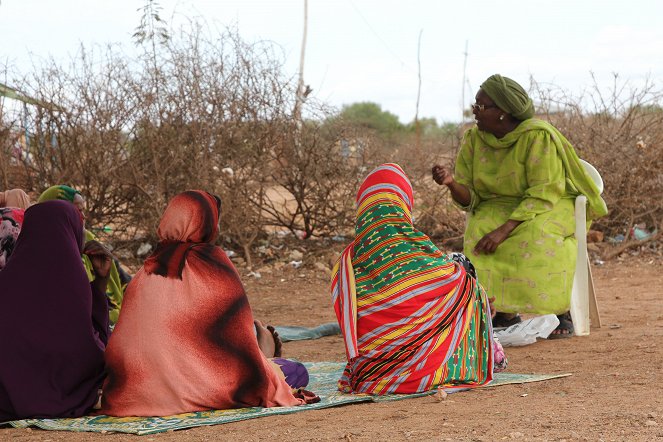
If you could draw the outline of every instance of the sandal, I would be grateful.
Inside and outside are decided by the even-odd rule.
[[[561,315],[556,315],[560,323],[552,333],[548,337],[548,339],[562,339],[572,337],[574,334],[574,328],[571,317],[570,312],[567,312]],[[555,333],[555,331],[559,331],[559,333]]]
[[[493,328],[506,328],[516,324],[522,322],[522,318],[517,314],[515,316],[511,316],[509,313],[497,312],[494,317],[492,321],[493,325]]]
[[[282,341],[279,335],[273,326],[269,325],[265,326],[270,333],[271,333],[274,340],[275,346],[274,357],[281,357],[282,355]]]

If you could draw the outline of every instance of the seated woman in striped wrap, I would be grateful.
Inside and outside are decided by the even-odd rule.
[[[491,382],[498,349],[494,350],[489,299],[473,275],[471,264],[462,255],[450,256],[440,251],[426,235],[414,228],[412,220],[413,200],[412,186],[402,169],[397,164],[383,164],[368,175],[357,193],[357,218],[355,226],[356,238],[344,251],[334,269],[332,279],[332,295],[335,312],[343,334],[348,362],[339,383],[340,391],[377,394],[422,392],[441,387],[448,389],[475,387]],[[506,362],[499,347],[500,363],[504,367]]]

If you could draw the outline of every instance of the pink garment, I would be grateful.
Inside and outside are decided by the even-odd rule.
[[[505,352],[501,343],[497,337],[493,336],[493,347],[494,373],[498,373],[506,370],[508,365],[508,360],[506,356]]]
[[[6,266],[8,260],[12,254],[23,223],[24,215],[24,210],[20,208],[13,208],[5,207],[0,209],[0,271]]]

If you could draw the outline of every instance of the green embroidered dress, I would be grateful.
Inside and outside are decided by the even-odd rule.
[[[551,313],[560,314],[569,310],[577,250],[575,237],[574,200],[577,195],[583,194],[588,197],[587,220],[606,215],[607,208],[591,178],[586,174],[572,146],[556,128],[542,120],[528,119],[501,139],[474,127],[466,132],[456,164],[455,180],[470,189],[471,203],[463,209],[470,213],[465,233],[464,252],[474,265],[480,281],[490,296],[494,296],[497,310],[503,312]],[[473,249],[481,238],[510,219],[522,222],[497,249],[494,254],[474,254]]]

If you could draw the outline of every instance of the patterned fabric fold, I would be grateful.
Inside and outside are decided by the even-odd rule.
[[[61,200],[68,201],[73,203],[75,195],[77,194],[82,196],[79,191],[69,186],[65,185],[53,185],[41,193],[37,201],[39,203],[52,200]]]
[[[413,197],[412,186],[401,168],[394,164],[384,164],[369,174],[357,193],[356,239],[344,251],[334,269],[332,279],[332,300],[344,340],[348,362],[338,387],[343,391],[379,394],[422,392],[436,387],[461,388],[483,385],[492,379],[493,357],[490,312],[486,294],[476,280],[468,274],[462,265],[440,251],[426,235],[414,228],[412,221]]]

